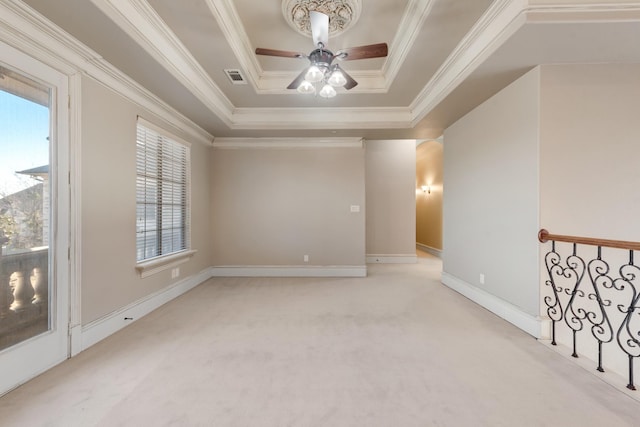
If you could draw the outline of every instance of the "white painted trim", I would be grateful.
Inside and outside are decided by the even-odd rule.
[[[211,277],[211,269],[208,268],[195,275],[191,276],[115,311],[82,327],[81,336],[81,351],[85,350],[100,341],[104,339],[165,304],[199,285]],[[132,320],[125,320],[125,318],[132,318]]]
[[[286,86],[296,77],[299,71],[283,72],[264,72],[254,52],[251,43],[232,0],[207,0],[206,2],[242,68],[246,73],[250,83],[259,94],[286,94],[296,95],[295,91],[287,90]],[[351,92],[366,93],[387,93],[406,58],[429,13],[434,2],[433,0],[409,0],[404,12],[398,31],[390,44],[389,55],[384,62],[381,70],[350,70],[349,74],[360,83]],[[313,43],[309,44],[311,50]]]
[[[528,4],[528,0],[495,0],[488,9],[461,41],[410,105],[411,110],[415,112],[412,122],[412,128],[429,113],[472,73],[479,66],[521,27],[526,23],[525,9]]]
[[[536,338],[548,337],[549,321],[540,317],[533,316],[524,312],[519,308],[510,303],[453,276],[443,271],[442,276],[442,283],[512,324]]]
[[[442,258],[442,250],[431,247],[430,246],[419,243],[416,242],[416,248],[435,256],[439,258]]]
[[[337,138],[216,138],[213,142],[213,147],[219,149],[257,149],[304,148],[302,149],[317,148],[362,148],[364,143],[362,138],[357,137],[351,138],[346,137],[344,138],[335,137]]]
[[[337,109],[323,108],[235,108],[147,2],[136,0],[92,0],[165,67],[214,113],[232,129],[262,129],[267,130],[292,129],[409,129],[414,127],[524,24],[544,22],[580,22],[621,21],[633,19],[640,10],[640,2],[607,4],[553,5],[530,5],[531,0],[495,0],[412,102],[406,107],[379,108],[375,107]],[[157,115],[160,120],[206,144],[211,144],[211,135],[118,70],[96,53],[60,29],[22,2],[0,2],[0,38],[21,50],[70,75],[78,69]],[[236,35],[235,41],[230,41],[243,67],[256,87],[266,87],[265,93],[275,93],[294,77],[285,73],[263,73],[260,69],[253,74],[246,62],[257,61],[248,40]],[[384,92],[392,80],[393,68],[402,64],[403,49],[392,48],[382,71],[364,71],[351,74],[361,82],[353,91],[359,91],[370,83],[374,93]],[[235,31],[233,21],[226,18],[235,13],[231,0],[208,0],[208,4],[224,31]],[[403,21],[420,24],[428,16],[431,0],[409,0]],[[413,29],[409,25],[393,39],[410,40]]]
[[[232,1],[226,0],[216,1],[206,0],[206,4],[217,22],[220,29],[224,35],[241,67],[245,72],[249,81],[254,89],[258,90],[260,80],[263,73],[260,65],[254,53],[248,36],[240,19]],[[289,81],[293,80],[294,76]]]
[[[81,213],[82,199],[82,181],[81,154],[82,150],[81,87],[81,74],[75,74],[69,78],[70,104],[70,158],[71,178],[70,187],[71,195],[70,218],[71,223],[70,240],[70,285],[69,338],[68,357],[74,356],[81,351],[80,346],[82,286],[81,280],[82,276],[82,217]]]
[[[298,92],[294,90],[287,89],[287,87],[300,71],[295,72],[279,71],[265,71],[261,73],[256,85],[256,92],[263,95],[271,94],[301,96]],[[383,94],[388,92],[385,77],[381,71],[375,70],[348,70],[349,74],[358,82],[357,86],[349,90],[348,93],[353,94],[359,93],[374,94]],[[338,96],[348,90],[342,88],[336,88]]]
[[[70,346],[70,352],[69,357],[75,356],[83,350],[82,345],[82,327],[81,323],[76,325],[70,326],[69,330]]]
[[[213,136],[110,64],[95,52],[52,23],[45,17],[22,2],[0,2],[0,39],[39,60],[69,75],[81,72],[93,78],[139,106],[155,114],[158,120],[169,127],[186,133],[195,140],[207,145],[211,143]]]
[[[632,2],[602,3],[562,4],[551,4],[529,5],[527,8],[528,19],[534,22],[541,20],[545,22],[603,22],[638,21],[640,17],[638,14],[640,11],[640,2],[636,1]],[[584,14],[586,13],[592,14],[588,19]]]
[[[185,250],[180,252],[171,254],[148,260],[138,263],[135,268],[139,273],[141,278],[144,278],[172,268],[189,261],[197,251],[195,250]]]
[[[413,127],[428,114],[519,29],[529,22],[552,22],[581,23],[606,21],[613,22],[628,20],[630,16],[621,14],[614,17],[610,13],[640,13],[640,2],[622,2],[615,4],[588,4],[530,5],[531,0],[496,0],[462,40],[410,105],[410,109],[415,112],[411,126]]]
[[[217,266],[211,267],[212,277],[367,277],[367,269],[366,265],[358,266],[358,265],[353,266]]]
[[[415,41],[423,27],[435,1],[431,0],[413,0],[408,3],[401,21],[398,27],[398,31],[395,36],[389,47],[389,55],[382,68],[382,73],[384,77],[384,84],[385,92],[387,92],[394,81],[404,62],[414,45]]]
[[[363,129],[385,129],[406,128],[410,127],[413,113],[408,107],[384,107],[350,108],[237,108],[234,112],[234,124],[231,128],[238,129],[307,129],[311,128],[322,129],[350,129],[354,128]]]
[[[0,2],[0,39],[47,64],[68,75],[73,75],[77,69],[72,65],[74,61],[90,60],[98,55],[72,37],[63,37],[65,46],[62,52],[57,51],[58,46],[57,37],[62,31],[27,5],[21,2]],[[64,53],[67,57],[63,58],[61,53]]]
[[[71,125],[69,105],[70,95],[69,76],[58,69],[0,39],[0,57],[5,65],[21,74],[37,79],[52,90],[49,107],[50,135],[50,154],[53,163],[50,173],[50,206],[49,255],[50,259],[49,278],[55,286],[49,293],[50,321],[49,330],[0,351],[0,395],[51,367],[65,360],[69,353],[69,333],[70,297],[72,274],[68,253],[72,250],[74,234],[72,219],[74,206],[70,186],[68,182],[71,172]],[[0,2],[0,38],[7,29],[2,6]]]
[[[394,264],[413,264],[417,263],[417,255],[397,254],[366,254],[366,262],[371,264],[375,263]]]
[[[231,125],[233,106],[231,102],[220,89],[177,37],[164,22],[147,1],[115,0],[91,0],[91,2],[105,14],[181,83],[209,109],[227,125]]]

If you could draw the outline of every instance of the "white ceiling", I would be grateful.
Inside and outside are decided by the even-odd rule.
[[[281,0],[28,0],[24,1],[207,131],[214,137],[362,136],[368,138],[436,138],[443,129],[537,64],[591,62],[640,62],[640,3],[603,0],[362,0],[362,12],[354,27],[328,41],[331,50],[382,42],[389,44],[389,57],[345,62],[341,66],[360,83],[356,88],[328,100],[285,89],[307,64],[305,60],[254,55],[257,47],[309,53],[313,48],[312,40],[295,32],[283,18]],[[232,85],[223,69],[240,69],[247,81],[247,85]]]

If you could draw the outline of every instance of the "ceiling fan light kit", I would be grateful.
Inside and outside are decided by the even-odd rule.
[[[313,65],[308,68],[308,69],[305,75],[305,81],[308,82],[313,83],[317,83],[323,80],[325,75],[325,72],[320,69],[317,65]]]
[[[347,80],[338,65],[328,66],[325,64],[318,64],[316,65],[311,65],[307,70],[302,81],[296,88],[299,93],[306,94],[317,94],[325,98],[333,98],[337,93],[334,88],[339,87],[345,87]],[[319,86],[322,89],[318,90]]]
[[[322,97],[325,98],[330,98],[335,97],[337,93],[335,89],[330,85],[329,84],[325,84],[318,94]]]
[[[314,85],[305,79],[299,86],[298,85],[297,91],[302,94],[315,94],[316,90]]]
[[[302,28],[308,23],[313,42],[316,47],[309,55],[295,52],[270,49],[257,48],[255,54],[262,55],[295,58],[305,58],[310,62],[309,66],[298,75],[286,89],[294,89],[303,94],[316,94],[324,98],[331,98],[337,95],[335,88],[342,87],[348,91],[358,84],[352,77],[337,64],[332,64],[335,59],[342,61],[386,57],[388,52],[387,43],[381,43],[339,50],[336,54],[326,48],[329,35],[337,27],[343,31],[345,22],[352,23],[352,18],[355,10],[359,16],[360,2],[329,0],[325,1],[317,0],[290,0],[283,3],[283,10],[288,21],[290,17],[298,22],[294,28],[303,33]],[[339,25],[334,25],[331,21],[339,21]]]
[[[336,65],[334,70],[331,74],[327,81],[331,86],[338,87],[343,87],[347,82],[347,81],[343,74],[337,65]]]

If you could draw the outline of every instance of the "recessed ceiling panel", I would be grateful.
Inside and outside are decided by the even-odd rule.
[[[268,1],[257,2],[250,0],[235,0],[234,5],[243,24],[251,45],[254,49],[257,47],[296,51],[307,54],[315,48],[311,37],[302,35],[288,24],[282,12],[282,3],[278,1]],[[329,35],[328,48],[335,52],[341,48],[345,48],[384,42],[391,44],[398,30],[402,18],[407,8],[408,0],[399,0],[377,1],[367,0],[362,2],[362,8],[356,23],[338,36]],[[262,56],[257,59],[264,71],[299,70],[301,65],[298,61]],[[380,70],[384,63],[384,59],[370,59],[362,61],[354,61],[349,64],[349,70]]]

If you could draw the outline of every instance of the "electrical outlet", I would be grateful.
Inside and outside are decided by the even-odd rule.
[[[180,268],[178,267],[174,268],[173,268],[171,272],[171,276],[172,278],[176,278],[179,277],[180,273]]]
[[[483,285],[484,283],[485,285],[485,275],[482,273],[480,273],[479,278],[479,283]]]
[[[304,262],[309,262],[309,255],[304,255],[304,256],[303,258]]]

